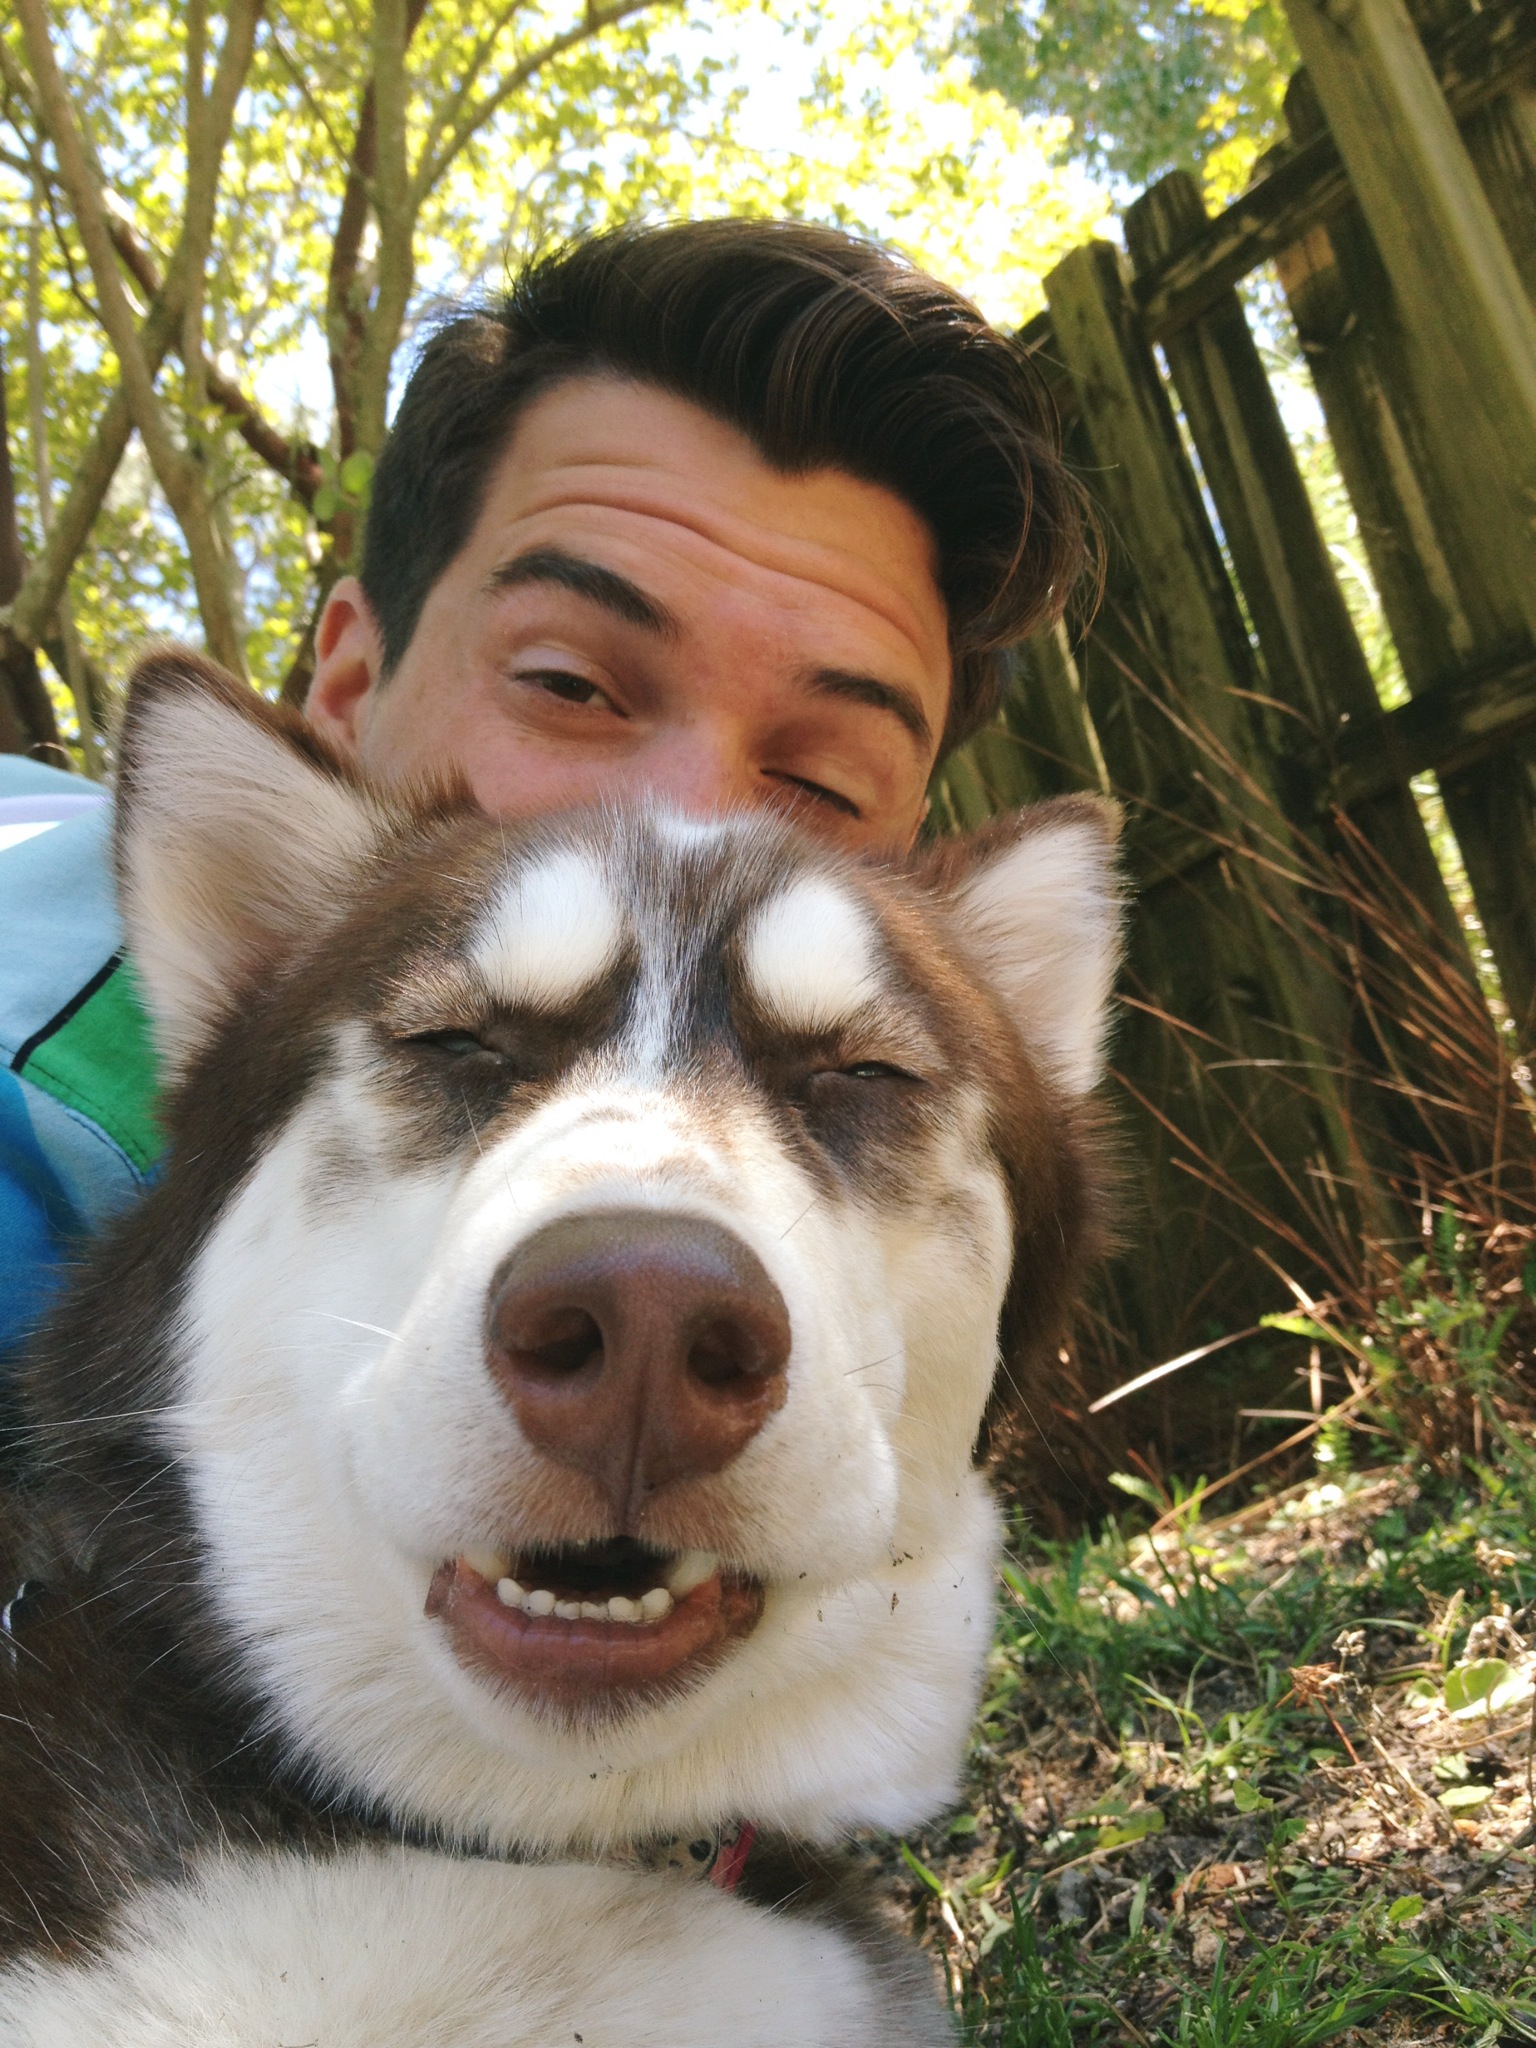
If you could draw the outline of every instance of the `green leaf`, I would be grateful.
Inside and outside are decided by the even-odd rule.
[[[363,501],[368,493],[375,467],[373,457],[365,451],[357,450],[347,457],[340,467],[340,483],[342,491],[355,500]]]
[[[1140,1879],[1133,1894],[1128,1913],[1127,1927],[1129,1936],[1133,1941],[1142,1931],[1151,1881],[1150,1871]]]
[[[1131,1811],[1129,1801],[1121,1794],[1109,1794],[1091,1807],[1069,1817],[1064,1824],[1070,1828],[1092,1826],[1121,1819]]]
[[[1443,1694],[1446,1711],[1455,1717],[1465,1717],[1479,1712],[1493,1714],[1529,1695],[1530,1686],[1504,1659],[1490,1658],[1455,1667],[1446,1675]]]
[[[1232,1788],[1234,1803],[1239,1812],[1244,1814],[1273,1809],[1274,1801],[1267,1797],[1248,1780],[1238,1778],[1233,1781]]]
[[[1394,1926],[1401,1925],[1417,1917],[1424,1909],[1424,1900],[1420,1894],[1406,1894],[1396,1899],[1389,1908],[1386,1915],[1388,1924]]]
[[[1150,1808],[1133,1813],[1100,1828],[1096,1846],[1101,1850],[1109,1850],[1130,1844],[1162,1832],[1165,1826],[1165,1816],[1159,1808]]]
[[[1439,1797],[1439,1803],[1447,1810],[1454,1813],[1471,1812],[1487,1804],[1493,1795],[1493,1789],[1489,1786],[1473,1784],[1451,1785]]]
[[[970,1897],[980,1897],[994,1892],[1005,1883],[1013,1868],[1017,1853],[1011,1848],[995,1868],[976,1873],[964,1881],[960,1889]]]
[[[1165,1504],[1162,1494],[1146,1479],[1136,1475],[1119,1472],[1108,1474],[1110,1484],[1126,1494],[1138,1499],[1161,1511]]]
[[[917,1857],[908,1845],[904,1842],[899,1845],[901,1855],[906,1864],[921,1881],[938,1896],[943,1897],[945,1887],[941,1879]]]
[[[1336,1334],[1313,1318],[1295,1313],[1277,1313],[1261,1317],[1261,1327],[1275,1330],[1315,1341],[1336,1342]]]
[[[335,486],[328,483],[320,488],[315,495],[312,506],[313,514],[317,524],[324,525],[334,519],[341,506],[341,495]]]

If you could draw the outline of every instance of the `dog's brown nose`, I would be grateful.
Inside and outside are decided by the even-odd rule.
[[[578,1469],[596,1482],[624,1531],[630,1530],[647,1498],[666,1483],[718,1471],[737,1456],[785,1397],[791,1329],[783,1299],[754,1253],[728,1231],[704,1220],[636,1210],[592,1213],[553,1222],[515,1250],[493,1283],[488,1318],[489,1362],[527,1440],[556,1462]]]

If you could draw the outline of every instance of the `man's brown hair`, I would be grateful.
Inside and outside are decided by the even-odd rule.
[[[1062,464],[1053,406],[1024,349],[989,325],[968,300],[873,244],[824,227],[792,222],[728,219],[616,230],[572,243],[529,264],[501,299],[445,320],[427,340],[408,384],[374,479],[361,576],[382,634],[386,672],[404,656],[428,592],[467,541],[519,414],[533,397],[572,376],[605,373],[641,380],[691,401],[745,433],[769,463],[792,474],[829,466],[890,490],[923,517],[935,541],[937,580],[947,607],[955,678],[944,742],[954,746],[991,718],[1002,686],[1002,651],[1060,612],[1087,559],[1081,491]]]

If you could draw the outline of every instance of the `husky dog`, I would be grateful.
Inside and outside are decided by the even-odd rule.
[[[0,1506],[0,2041],[8,2048],[418,2048],[921,2048],[951,2035],[922,1958],[837,1897],[824,1852],[859,1827],[905,1831],[951,1800],[988,1643],[998,1516],[973,1462],[994,1388],[1021,1385],[1057,1332],[1095,1223],[1087,1112],[1118,941],[1111,809],[1064,799],[890,867],[837,855],[764,818],[586,813],[502,824],[453,794],[370,789],[304,726],[186,652],[162,649],[137,674],[123,736],[117,856],[130,947],[171,1077],[164,1177],[86,1266],[25,1367],[22,1480]]]

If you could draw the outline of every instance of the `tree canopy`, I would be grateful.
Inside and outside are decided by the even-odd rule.
[[[780,11],[768,0],[213,0],[160,0],[116,10],[17,0],[0,35],[0,325],[6,337],[0,518],[0,746],[39,746],[62,734],[88,772],[101,768],[111,686],[134,643],[154,631],[199,631],[216,656],[266,689],[303,686],[309,625],[326,590],[355,559],[375,456],[418,329],[445,300],[496,286],[512,263],[555,238],[615,220],[726,211],[794,213],[876,233],[980,298],[993,317],[1018,320],[1035,307],[1042,270],[1102,221],[1104,198],[1082,174],[1055,161],[1060,125],[1024,116],[970,77],[949,0],[860,8],[845,0]]]
[[[1298,61],[1280,0],[978,0],[965,37],[976,60],[978,81],[1027,111],[1064,118],[1070,125],[1064,148],[1099,172],[1141,187],[1176,167],[1200,174],[1213,201],[1223,203],[1242,190],[1256,157],[1279,133],[1282,94]]]

